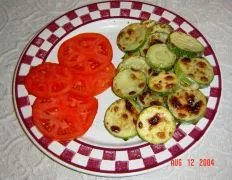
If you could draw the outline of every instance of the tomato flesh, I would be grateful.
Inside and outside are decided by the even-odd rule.
[[[94,74],[85,75],[78,73],[75,74],[75,82],[73,87],[70,91],[71,93],[82,97],[86,97],[95,96],[101,93],[111,86],[112,84],[112,82],[116,72],[116,70],[113,64],[111,63],[109,63],[98,72]]]
[[[51,98],[37,98],[34,103],[32,107],[33,118],[33,122],[41,132],[43,134],[49,138],[56,140],[70,140],[81,136],[89,129],[92,124],[96,114],[98,106],[98,101],[94,98],[80,98],[69,94],[65,94],[65,95],[57,97]]]
[[[74,80],[73,74],[70,70],[70,69],[61,65],[47,62],[34,67],[32,67],[29,72],[25,79],[25,86],[29,93],[37,97],[45,98],[48,97],[53,97],[64,94],[70,90],[73,86]]]
[[[88,74],[92,74],[98,71],[112,60],[112,48],[110,43],[108,39],[104,36],[100,34],[96,33],[83,33],[65,41],[60,47],[58,53],[58,60],[60,63],[72,68],[73,68],[76,73]]]

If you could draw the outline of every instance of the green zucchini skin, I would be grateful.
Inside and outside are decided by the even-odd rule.
[[[104,121],[104,125],[107,130],[110,134],[114,136],[122,139],[125,140],[132,138],[137,135],[136,124],[140,110],[139,106],[133,100],[119,99],[110,105],[105,114]]]
[[[151,66],[154,71],[170,70],[174,65],[176,61],[176,55],[173,53],[168,49],[166,44],[157,44],[153,45],[149,48],[147,53],[146,55],[146,59],[147,63]]]
[[[119,64],[117,68],[117,72],[123,71],[123,70],[127,69],[131,69],[135,71],[141,71],[148,76],[151,71],[151,70],[150,66],[146,63],[145,58],[140,56],[131,56],[125,59]]]
[[[177,57],[187,57],[192,58],[201,56],[204,50],[204,46],[196,39],[189,35],[182,32],[176,32],[176,31],[170,34],[167,42],[167,46],[169,49],[171,51],[177,55]],[[192,49],[189,47],[188,46],[193,44],[194,42],[195,47],[192,47]],[[177,40],[174,38],[178,38]],[[175,42],[178,41],[180,42]],[[190,42],[191,41],[193,42]]]
[[[159,144],[167,142],[173,135],[175,131],[176,127],[176,123],[173,116],[172,115],[168,110],[168,109],[162,106],[151,106],[149,107],[144,109],[140,114],[137,123],[137,131],[140,138],[150,143],[155,144]]]
[[[117,44],[119,49],[124,52],[133,52],[137,51],[140,47],[142,47],[146,40],[147,32],[147,28],[143,25],[139,23],[132,23],[127,26],[120,31],[117,37]]]
[[[122,71],[121,71],[114,77],[113,81],[112,90],[115,94],[116,95],[121,98],[126,98],[126,99],[130,98],[134,98],[136,97],[144,91],[146,87],[146,83],[147,79],[145,74],[141,71],[137,71],[130,69],[126,69]]]
[[[146,26],[148,29],[148,34],[146,40],[146,41],[143,46],[139,49],[140,55],[145,57],[150,46],[151,46],[155,44],[166,43],[170,33],[173,32],[173,29],[170,25],[157,22],[150,20],[144,22]]]
[[[178,121],[182,123],[195,123],[199,121],[204,115],[206,110],[207,104],[207,100],[203,93],[199,90],[187,89],[189,90],[181,90],[171,94],[168,97],[167,103],[170,111],[176,119]]]
[[[207,61],[207,59],[201,57],[199,58],[182,58],[178,60],[175,66],[175,72],[181,81],[185,83],[190,86],[195,87],[195,89],[200,88],[204,88],[208,86],[212,81],[214,77],[214,73],[212,65]]]

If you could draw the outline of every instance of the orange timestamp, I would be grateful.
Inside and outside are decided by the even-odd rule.
[[[191,159],[187,159],[184,161],[180,158],[176,158],[178,159],[172,159],[170,163],[171,163],[171,166],[176,167],[187,166],[192,167],[196,166],[205,167],[211,167],[215,166],[215,160],[210,158],[201,158],[197,160],[190,158]]]

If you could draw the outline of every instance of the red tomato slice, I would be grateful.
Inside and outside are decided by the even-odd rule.
[[[90,83],[91,81],[92,90],[93,90],[95,95],[97,95],[101,93],[107,89],[107,88],[111,87],[113,80],[114,77],[116,73],[116,70],[113,64],[111,62],[110,64],[106,66],[99,72],[94,75],[93,74]]]
[[[82,97],[86,97],[95,96],[101,93],[111,86],[112,84],[112,82],[116,72],[116,70],[113,64],[111,63],[109,64],[108,64],[100,71],[94,74],[85,75],[77,73],[75,75],[75,82],[73,87],[70,91],[71,93]]]
[[[34,67],[32,67],[29,72],[25,79],[25,86],[29,93],[37,97],[45,98],[48,97],[53,97],[64,94],[70,90],[73,86],[74,80],[73,74],[70,70],[70,69],[62,65],[47,62]]]
[[[98,71],[102,68],[108,63],[112,60],[112,55],[113,53],[111,45],[108,39],[104,36],[100,34],[96,33],[83,33],[65,41],[60,47],[58,53],[58,59],[60,63],[65,65],[74,69],[76,73],[80,73],[87,74],[94,73]]]
[[[92,124],[96,114],[98,106],[98,101],[94,98],[79,98],[69,94],[65,94],[65,95],[57,97],[51,98],[37,98],[32,106],[33,122],[41,132],[43,135],[54,140],[59,140],[61,141],[66,140],[70,140],[81,136],[89,129]]]

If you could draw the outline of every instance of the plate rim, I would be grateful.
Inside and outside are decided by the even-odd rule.
[[[96,171],[91,171],[84,168],[80,168],[72,165],[72,162],[68,163],[59,158],[56,154],[50,152],[42,146],[28,130],[25,124],[21,118],[20,112],[18,111],[18,107],[16,97],[16,80],[23,55],[28,49],[35,37],[39,35],[50,23],[54,22],[63,16],[75,10],[80,9],[84,7],[87,7],[92,4],[97,4],[113,2],[120,2],[122,1],[118,1],[115,0],[111,1],[101,1],[93,3],[89,3],[85,5],[79,6],[64,13],[53,19],[37,31],[36,31],[34,35],[26,45],[23,49],[18,59],[17,64],[14,71],[13,81],[12,82],[13,106],[17,116],[20,125],[24,131],[31,142],[43,153],[51,159],[56,162],[57,162],[63,166],[67,167],[70,169],[87,174],[100,176],[111,177],[120,177],[131,176],[145,173],[153,171],[161,168],[168,165],[169,160],[177,158],[174,156],[165,160],[165,161],[154,167],[150,167],[146,169],[142,170],[137,169],[136,171],[131,170],[128,172],[110,172],[102,170],[100,172]],[[212,50],[212,54],[219,71],[218,81],[220,90],[217,101],[215,107],[215,113],[213,117],[211,122],[205,127],[204,132],[198,139],[189,144],[187,148],[185,148],[181,154],[176,156],[181,158],[185,153],[191,149],[195,148],[196,145],[202,140],[208,130],[213,127],[213,124],[217,118],[219,109],[220,107],[223,90],[222,75],[219,63],[217,58],[213,49],[203,34],[190,22],[181,16],[163,7],[153,4],[145,2],[140,2],[138,3],[149,5],[153,7],[157,7],[163,9],[168,12],[182,18],[186,22],[193,28],[199,31],[203,39],[209,46]],[[77,29],[81,26],[97,21],[100,21],[106,19],[122,18],[129,19],[134,19],[138,20],[140,18],[127,17],[123,17],[119,16],[115,17],[111,16],[112,17],[108,17],[92,20],[86,23],[76,27],[71,31],[68,34]],[[59,41],[55,43],[52,48],[54,48],[58,42],[66,36],[66,34],[59,37]],[[122,2],[137,2],[139,1],[128,0]],[[145,146],[145,144],[141,145],[135,146],[128,148],[140,147],[141,146]],[[112,149],[107,147],[106,147],[106,149]],[[103,149],[105,147],[99,147]],[[123,147],[118,149],[124,149]]]

